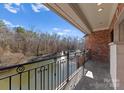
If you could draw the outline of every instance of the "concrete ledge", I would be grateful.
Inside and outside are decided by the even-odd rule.
[[[69,81],[63,88],[63,90],[73,90],[78,83],[81,79],[83,75],[83,66],[82,66],[74,72],[74,75],[73,73],[71,77],[70,75],[70,80]]]

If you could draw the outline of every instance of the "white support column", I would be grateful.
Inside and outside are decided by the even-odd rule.
[[[113,42],[109,44],[110,46],[110,72],[112,80],[114,87],[114,89],[124,89],[124,8],[121,13],[117,18],[117,21],[114,27],[115,27],[114,30],[114,42]]]
[[[116,74],[117,68],[117,53],[116,49],[117,51],[116,47],[117,48],[116,44],[112,43],[108,44],[110,45],[110,72],[113,84],[115,90],[117,86],[116,84],[116,80],[117,76],[116,78],[117,72]]]

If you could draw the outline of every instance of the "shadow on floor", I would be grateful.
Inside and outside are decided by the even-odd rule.
[[[86,71],[87,71],[85,76],[82,77],[82,78],[77,85],[74,90],[112,90],[114,89],[113,86],[110,75],[110,68],[108,63],[104,63],[98,62],[88,61],[85,65],[85,67]]]

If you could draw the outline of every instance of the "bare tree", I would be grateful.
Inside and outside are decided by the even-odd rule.
[[[0,46],[4,51],[4,47],[8,46],[10,47],[10,51],[14,53],[21,53],[25,55],[26,56],[37,56],[45,54],[61,52],[61,51],[74,50],[78,49],[82,49],[83,45],[83,39],[78,40],[77,38],[71,37],[62,37],[54,33],[53,34],[45,33],[44,33],[40,31],[32,31],[35,29],[26,30],[25,28],[21,27],[17,27],[12,29],[12,31],[7,27],[3,21],[0,21]],[[41,33],[36,33],[36,32],[40,32]]]

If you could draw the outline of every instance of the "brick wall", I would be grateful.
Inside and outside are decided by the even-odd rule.
[[[109,30],[104,30],[100,31],[94,32],[93,33],[86,36],[85,39],[85,48],[87,49],[91,49],[91,59],[97,61],[104,62],[108,62],[109,60],[109,45],[108,45],[110,41],[110,35]]]

